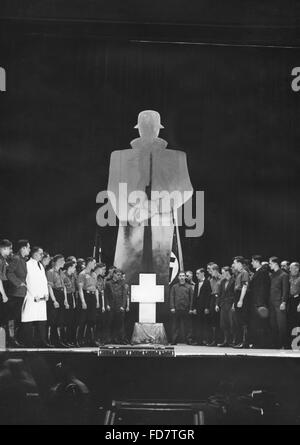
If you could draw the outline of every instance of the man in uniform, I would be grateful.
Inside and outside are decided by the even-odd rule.
[[[97,314],[96,339],[97,338],[101,344],[105,334],[104,329],[105,331],[105,301],[104,296],[105,284],[106,264],[100,263],[96,265],[94,272],[97,278],[97,287],[99,295],[100,307]]]
[[[113,277],[115,269],[117,268],[113,266],[110,266],[108,270],[108,273],[105,279],[105,283],[111,281]]]
[[[52,263],[52,268],[47,271],[47,276],[50,298],[48,303],[49,338],[51,336],[55,341],[55,345],[60,348],[68,348],[65,337],[65,328],[66,324],[65,313],[68,306],[67,295],[62,268],[63,269],[65,265],[65,261],[64,256],[59,254],[54,257]],[[48,343],[51,343],[48,337]]]
[[[250,280],[249,274],[246,270],[244,266],[245,261],[243,257],[239,256],[234,258],[233,267],[236,271],[235,286],[235,295],[233,307],[236,332],[236,339],[242,338],[240,342],[234,346],[239,349],[241,349],[249,347],[248,338],[249,313],[248,288]]]
[[[12,247],[12,243],[8,240],[5,239],[0,241],[0,326],[4,326],[6,328],[7,319],[8,313],[8,307],[7,302],[8,304],[7,289],[7,267],[8,265],[7,260],[10,255]]]
[[[83,337],[85,344],[92,347],[97,347],[100,345],[96,340],[97,311],[100,307],[99,293],[97,285],[97,277],[94,271],[96,265],[96,261],[92,256],[86,259],[86,268],[79,274],[78,278],[79,298],[80,298],[81,310],[79,328],[79,344],[82,344],[82,337]],[[89,340],[87,334],[89,331]]]
[[[84,259],[82,258],[78,258],[76,263],[76,267],[77,275],[79,276],[80,273],[85,269],[86,265],[86,263]]]
[[[27,290],[26,286],[27,270],[27,259],[30,253],[30,244],[28,240],[20,240],[18,243],[18,253],[14,255],[7,269],[7,278],[9,282],[9,308],[10,316],[9,314],[10,324],[9,333],[10,337],[9,342],[11,347],[19,347],[20,333],[22,309]]]
[[[193,311],[193,289],[191,285],[186,282],[186,276],[185,272],[180,272],[179,277],[179,282],[172,287],[170,295],[170,305],[171,313],[173,317],[172,330],[172,344],[175,345],[177,344],[178,340],[182,339],[184,343],[191,344],[192,340],[190,336],[191,332],[190,327],[190,320],[189,315],[191,315]]]
[[[76,263],[73,259],[66,262],[64,268],[63,277],[67,295],[67,307],[65,314],[65,331],[64,338],[66,341],[67,346],[74,347],[76,342],[76,305]]]
[[[123,282],[124,280],[126,295],[126,299],[127,303],[126,304],[125,325],[125,331],[126,339],[127,339],[131,338],[133,330],[134,319],[133,316],[134,315],[131,310],[131,293],[129,284],[127,282],[126,275],[124,272],[122,275]]]
[[[116,344],[126,344],[125,333],[125,313],[127,301],[127,296],[126,291],[125,284],[123,280],[123,275],[121,270],[115,268],[112,280],[106,282],[105,289],[105,301],[106,311],[108,315],[109,321],[110,330],[109,335],[112,342]]]

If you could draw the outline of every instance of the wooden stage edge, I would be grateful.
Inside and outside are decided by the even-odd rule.
[[[252,349],[236,350],[232,348],[221,348],[180,345],[172,347],[154,346],[144,345],[123,347],[125,346],[114,345],[109,347],[97,348],[59,349],[0,349],[0,353],[12,354],[15,356],[30,353],[37,353],[49,355],[58,354],[66,355],[67,354],[76,354],[80,355],[91,354],[99,356],[99,358],[112,357],[117,357],[130,358],[134,357],[149,358],[197,358],[222,357],[277,358],[300,359],[300,351],[284,350],[264,350]]]

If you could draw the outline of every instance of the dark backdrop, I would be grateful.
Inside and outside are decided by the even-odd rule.
[[[223,264],[230,262],[233,255],[259,253],[296,259],[300,257],[298,248],[300,211],[299,206],[299,139],[300,95],[291,91],[291,69],[300,64],[300,54],[298,49],[280,48],[225,46],[133,42],[123,37],[119,40],[77,35],[78,23],[72,35],[56,31],[53,23],[51,33],[36,31],[33,24],[30,32],[22,33],[16,23],[2,33],[0,65],[6,67],[8,75],[8,91],[0,96],[1,117],[0,128],[0,204],[1,208],[0,235],[16,240],[27,236],[33,244],[40,244],[53,254],[60,252],[84,256],[92,253],[95,233],[96,195],[107,186],[110,153],[114,150],[128,148],[130,141],[138,135],[134,127],[138,113],[146,108],[160,111],[165,129],[160,135],[170,143],[170,148],[187,151],[191,179],[195,189],[205,191],[205,235],[199,239],[183,240],[186,267],[195,267],[214,259]],[[104,259],[112,263],[117,230],[108,228],[101,231]]]

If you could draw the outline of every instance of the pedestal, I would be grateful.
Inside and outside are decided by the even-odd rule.
[[[0,349],[5,349],[6,347],[6,334],[4,329],[2,328],[0,328]]]
[[[168,345],[168,341],[165,329],[163,323],[135,323],[135,325],[131,343],[134,345],[146,344],[159,345]]]

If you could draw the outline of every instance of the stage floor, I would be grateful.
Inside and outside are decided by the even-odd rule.
[[[232,348],[205,347],[184,345],[170,346],[156,346],[152,345],[126,346],[113,345],[100,348],[87,348],[65,349],[0,349],[0,353],[16,354],[33,353],[40,353],[49,355],[56,354],[73,354],[80,355],[91,354],[99,356],[100,359],[108,356],[113,357],[120,357],[129,358],[132,356],[151,357],[164,358],[162,357],[175,358],[187,358],[230,357],[249,357],[282,358],[287,358],[300,359],[300,351],[284,350],[266,350],[250,349],[236,350]]]
[[[300,358],[300,351],[284,350],[268,350],[264,349],[260,350],[256,349],[246,349],[238,350],[231,348],[213,348],[193,346],[181,345],[175,346],[175,357],[207,357],[228,356],[237,357],[241,356],[250,357],[272,357],[276,358],[280,357],[285,358]]]
[[[270,391],[277,394],[280,401],[298,412],[300,396],[299,374],[300,368],[300,352],[288,350],[236,350],[229,348],[215,348],[181,345],[173,346],[108,346],[100,348],[62,349],[17,349],[3,350],[4,354],[0,359],[22,359],[37,382],[43,386],[52,387],[56,381],[56,368],[58,363],[65,363],[72,371],[77,378],[86,384],[93,394],[93,398],[98,401],[99,406],[110,406],[112,400],[205,400],[221,391],[231,390],[238,394],[249,394],[253,391]]]

